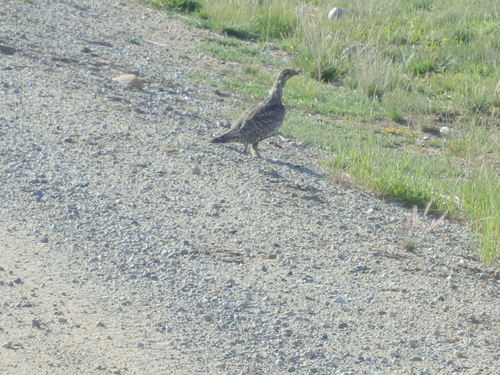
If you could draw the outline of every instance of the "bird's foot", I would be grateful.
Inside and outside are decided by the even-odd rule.
[[[251,152],[253,156],[261,158],[260,157],[260,155],[257,147],[257,143],[255,143],[251,145]]]

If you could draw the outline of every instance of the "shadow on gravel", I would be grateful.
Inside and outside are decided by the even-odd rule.
[[[325,176],[324,174],[320,174],[306,167],[299,165],[285,162],[278,160],[273,160],[268,158],[262,157],[262,160],[264,160],[270,163],[275,165],[288,167],[290,169],[301,172],[310,176],[317,178],[324,178]],[[242,155],[250,155],[243,151],[239,148],[232,145],[227,145],[228,148]]]
[[[272,159],[262,158],[272,164],[288,167],[289,168],[303,173],[316,178],[324,178],[324,175],[316,172],[308,168],[303,166],[285,162],[277,160],[270,160]]]

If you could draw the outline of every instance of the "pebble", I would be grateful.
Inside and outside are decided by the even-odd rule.
[[[358,265],[355,267],[355,271],[367,271],[368,269],[369,268],[363,265]]]
[[[3,343],[2,346],[4,348],[9,349],[13,349],[14,347],[12,341],[7,341]]]
[[[203,317],[206,322],[212,322],[214,318],[213,317],[212,315],[208,314],[204,315]]]
[[[410,348],[415,349],[419,347],[420,346],[420,342],[417,340],[410,340],[409,344]]]
[[[324,363],[324,365],[325,367],[334,368],[338,367],[336,362],[332,360],[330,360]]]
[[[488,275],[486,273],[480,272],[478,273],[476,273],[475,276],[478,280],[484,280],[488,279]]]
[[[305,357],[308,359],[312,360],[316,358],[317,358],[317,357],[316,353],[312,351],[309,351],[305,353]]]
[[[391,351],[390,354],[391,357],[395,358],[399,358],[401,357],[401,353],[398,351]]]

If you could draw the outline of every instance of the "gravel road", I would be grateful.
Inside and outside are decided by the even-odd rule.
[[[210,31],[194,29],[132,0],[1,0],[0,23],[0,374],[483,374],[496,374],[499,367],[499,310],[497,273],[476,261],[471,233],[459,224],[447,221],[428,232],[432,219],[419,215],[412,220],[412,211],[362,190],[333,185],[316,161],[321,151],[289,139],[275,141],[282,147],[263,141],[260,159],[244,154],[238,145],[211,145],[208,141],[226,130],[221,124],[234,106],[252,104],[241,97],[217,95],[214,88],[191,78],[202,74],[218,80],[236,67],[197,52],[196,45]],[[144,78],[145,87],[137,90],[112,79],[129,72]]]

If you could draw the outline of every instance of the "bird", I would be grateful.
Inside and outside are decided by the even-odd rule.
[[[274,84],[269,93],[269,97],[256,106],[243,113],[236,121],[228,132],[220,136],[213,139],[211,143],[227,143],[234,142],[243,143],[245,152],[248,152],[248,148],[251,144],[251,153],[255,156],[260,157],[258,149],[258,143],[263,140],[274,135],[283,122],[285,115],[285,108],[282,102],[283,90],[284,86],[288,79],[301,73],[301,70],[284,69],[278,75]]]

